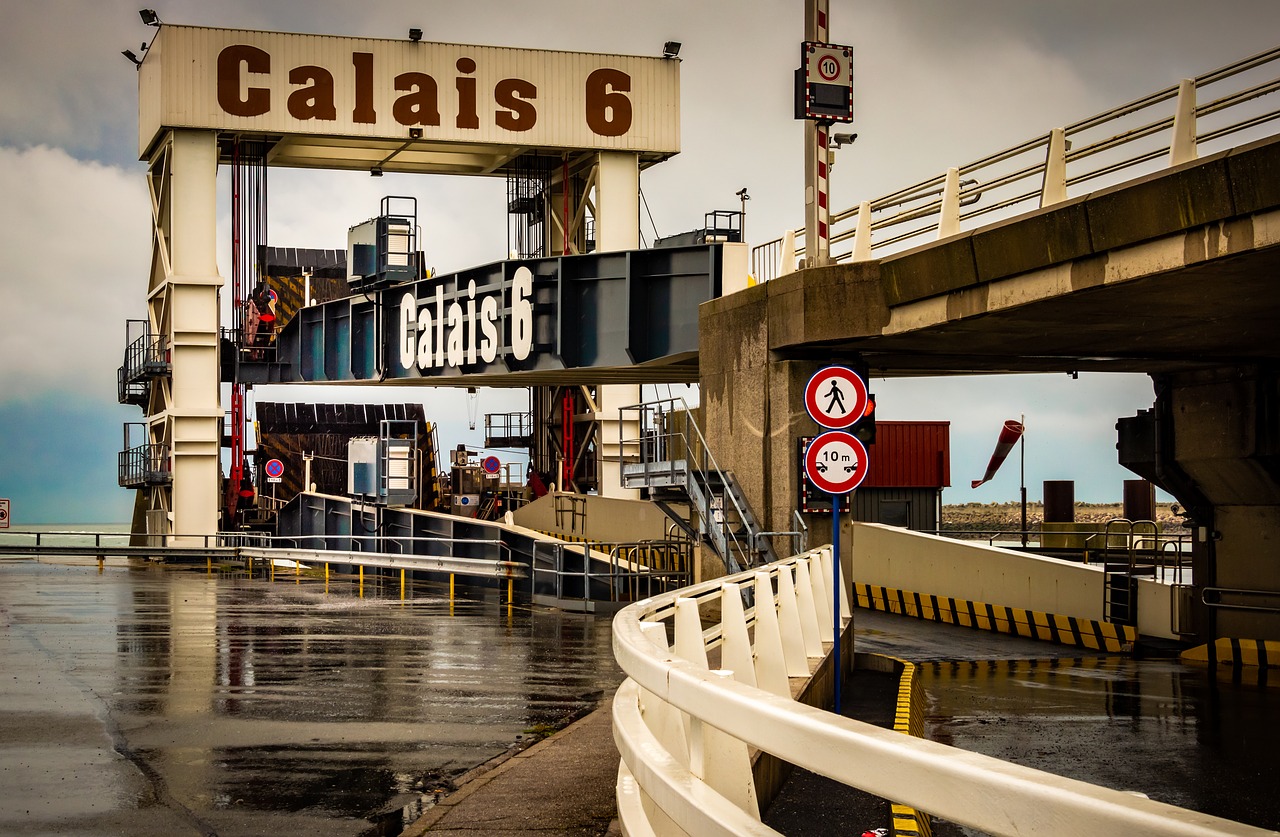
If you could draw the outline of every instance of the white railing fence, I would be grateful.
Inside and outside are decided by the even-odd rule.
[[[846,785],[996,835],[1258,835],[1270,832],[994,759],[821,711],[792,699],[789,677],[807,677],[835,635],[830,546],[637,603],[620,612],[614,622],[614,654],[628,677],[614,697],[614,737],[621,756],[617,784],[618,819],[627,835],[763,835],[780,833],[763,824],[751,769],[751,747]],[[840,589],[842,624],[847,624],[848,592]],[[708,652],[719,659],[718,669],[710,668]]]
[[[879,257],[1042,207],[1048,207],[1096,189],[1131,180],[1162,168],[1190,162],[1204,154],[1269,136],[1275,131],[1267,124],[1280,118],[1280,108],[1268,108],[1258,100],[1280,90],[1280,51],[1277,47],[1061,128],[892,193],[831,215],[831,251],[834,262],[861,261]],[[789,273],[805,258],[802,227],[752,249],[752,275],[761,282]]]

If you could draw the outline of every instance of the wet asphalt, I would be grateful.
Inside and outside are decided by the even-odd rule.
[[[398,578],[367,575],[363,598],[353,577],[324,577],[279,571],[274,580],[109,561],[100,574],[94,563],[0,558],[0,833],[8,835],[394,835],[452,789],[455,779],[477,765],[521,748],[595,707],[622,679],[611,655],[608,619],[462,599],[450,604],[445,586],[409,584],[402,601]]]
[[[1114,789],[1144,793],[1152,799],[1260,827],[1280,830],[1280,771],[1274,764],[1280,748],[1280,683],[1255,669],[1211,671],[1170,658],[1091,656],[1079,649],[858,609],[855,616],[857,651],[893,656],[916,663],[926,697],[925,732],[929,739]],[[791,835],[858,835],[871,828],[888,826],[888,802],[798,770],[764,818],[771,826]],[[881,700],[892,700],[897,684],[885,675],[855,671],[844,691],[854,699],[845,708],[848,715],[883,726],[892,726]],[[982,833],[935,818],[932,833],[937,837]]]

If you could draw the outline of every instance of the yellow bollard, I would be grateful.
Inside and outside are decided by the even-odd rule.
[[[325,588],[324,592],[327,594],[329,590],[330,565],[326,562],[324,565],[325,577]]]
[[[454,600],[455,594],[455,578],[454,574],[450,574],[449,579],[449,598],[451,602]]]
[[[295,561],[295,583],[300,585],[300,561]]]
[[[212,575],[212,559],[211,554],[207,556],[206,566],[207,574]]]
[[[359,598],[364,598],[364,569],[363,565],[359,565]]]
[[[405,598],[405,569],[401,567],[400,574],[400,599],[403,601]]]
[[[274,582],[275,568],[274,560],[269,560],[270,574],[269,578],[270,582]]]
[[[104,556],[98,556],[97,567],[98,565],[98,573],[99,575],[103,574],[104,570]]]

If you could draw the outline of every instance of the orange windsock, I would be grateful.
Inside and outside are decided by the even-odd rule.
[[[990,460],[983,478],[979,480],[972,481],[971,487],[976,488],[993,478],[995,474],[1007,456],[1013,445],[1017,443],[1023,434],[1024,426],[1020,421],[1007,420],[1001,431],[994,451]]]

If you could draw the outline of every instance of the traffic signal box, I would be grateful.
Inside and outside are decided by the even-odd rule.
[[[874,394],[868,392],[867,404],[862,417],[849,428],[849,432],[853,435],[868,448],[875,443],[876,435],[875,411],[876,403]]]

